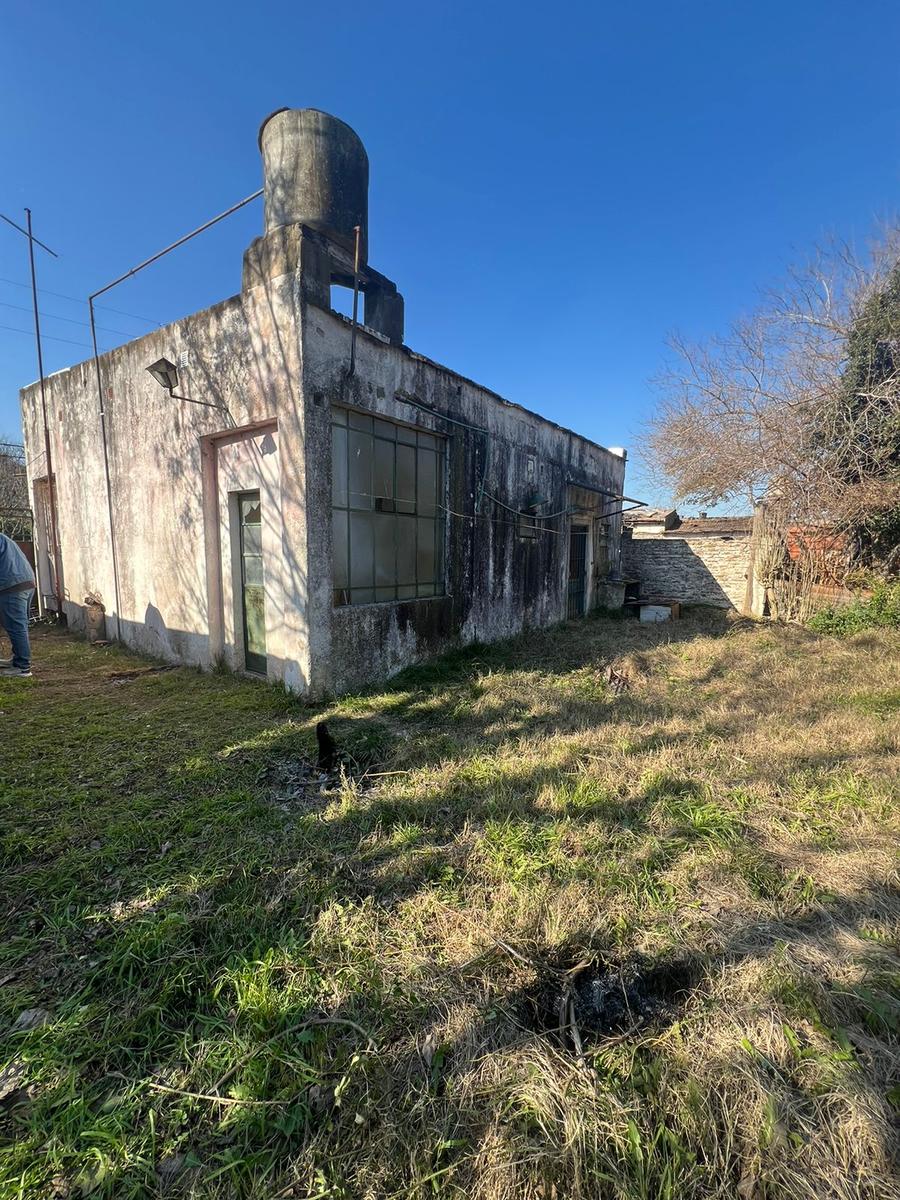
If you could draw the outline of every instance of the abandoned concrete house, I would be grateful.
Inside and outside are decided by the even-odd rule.
[[[641,593],[647,599],[658,598],[739,610],[748,613],[753,609],[752,516],[681,518],[675,509],[643,507],[625,512],[622,548],[622,568],[624,576],[640,581]]]
[[[367,248],[368,160],[359,137],[340,120],[317,110],[282,109],[261,127],[266,232],[245,251],[240,294],[47,379],[46,394],[53,461],[57,546],[49,545],[49,491],[37,384],[20,393],[37,528],[40,588],[50,604],[58,589],[70,627],[85,628],[87,596],[103,599],[108,635],[172,662],[248,670],[312,696],[359,688],[456,642],[495,639],[585,613],[599,604],[621,603],[620,534],[625,458],[508,401],[405,347],[403,300],[394,283],[368,265]],[[356,287],[363,297],[362,321],[352,322],[332,308],[332,289]]]

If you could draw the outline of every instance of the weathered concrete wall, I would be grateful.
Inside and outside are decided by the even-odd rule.
[[[99,592],[107,608],[107,628],[134,648],[171,660],[208,666],[221,656],[234,662],[234,642],[210,634],[226,624],[210,607],[210,588],[215,565],[209,555],[209,528],[221,520],[216,494],[205,487],[201,439],[235,426],[277,419],[281,452],[300,460],[299,347],[293,281],[289,274],[277,279],[250,279],[252,286],[234,298],[102,355],[101,368],[106,404],[115,537],[119,572],[120,612],[116,603],[96,380],[92,361],[51,376],[46,385],[58,498],[59,530],[65,578],[65,608],[72,628],[82,628],[84,596]],[[305,600],[305,511],[302,472],[273,473],[261,449],[263,436],[255,439],[253,452],[264,505],[279,515],[267,586],[273,597],[269,674],[302,689],[308,676]],[[34,384],[20,393],[31,486],[45,473],[38,389]],[[230,420],[220,411],[170,398],[144,368],[161,356],[180,363],[179,394],[228,407]],[[217,566],[227,576],[231,566],[226,560]]]
[[[749,535],[721,537],[713,535],[681,536],[671,533],[653,538],[647,537],[632,538],[627,531],[622,540],[622,569],[626,576],[640,580],[642,597],[655,597],[743,610],[746,600],[751,540]]]
[[[518,510],[535,491],[549,501],[542,511],[558,514],[567,508],[570,479],[621,494],[624,476],[624,459],[509,402],[432,362],[362,330],[357,334],[356,377],[347,379],[351,332],[348,321],[308,303],[302,317],[307,472],[309,493],[310,633],[314,689],[335,692],[357,688],[387,675],[453,642],[489,641],[515,634],[528,627],[545,626],[565,618],[568,521],[560,515],[534,541],[519,537],[516,517],[479,494],[483,491]],[[337,402],[447,436],[446,595],[434,599],[333,608],[331,523],[320,515],[330,513],[330,407]],[[611,519],[612,566],[618,568],[620,517]],[[443,418],[474,426],[470,430]],[[435,414],[409,402],[412,398]]]
[[[457,641],[492,640],[565,618],[569,538],[567,510],[574,504],[589,525],[616,506],[591,488],[622,493],[624,459],[375,334],[358,331],[356,376],[348,378],[351,325],[328,309],[321,271],[305,270],[322,249],[297,226],[275,230],[252,245],[245,256],[242,294],[102,356],[120,595],[116,602],[94,364],[87,362],[50,378],[48,400],[56,473],[67,613],[74,628],[82,627],[84,596],[99,592],[107,607],[109,632],[138,649],[170,660],[209,666],[220,660],[240,670],[244,654],[235,583],[235,532],[231,498],[237,490],[261,490],[266,574],[266,628],[269,678],[314,695],[351,689],[376,681]],[[338,402],[439,434],[446,438],[445,596],[334,609],[331,532],[331,405]],[[32,488],[43,474],[38,391],[34,385],[21,393]],[[215,410],[170,398],[146,371],[146,366],[162,356],[180,364],[179,393],[229,407],[231,421]],[[556,514],[535,539],[521,536],[516,514],[537,493],[546,499],[541,511]],[[606,521],[610,569],[619,568],[620,516]],[[595,601],[606,595],[591,557],[600,540],[592,538],[587,568]]]

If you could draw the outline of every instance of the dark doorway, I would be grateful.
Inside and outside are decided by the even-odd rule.
[[[267,674],[265,601],[260,492],[254,491],[239,494],[237,498],[240,532],[241,600],[243,625],[245,666],[248,671],[263,675]]]
[[[588,527],[584,525],[571,525],[570,532],[569,561],[567,599],[567,619],[576,618],[585,615],[586,589],[586,558]]]

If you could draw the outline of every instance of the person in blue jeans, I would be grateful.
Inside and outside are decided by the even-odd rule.
[[[0,675],[26,678],[31,676],[31,654],[28,630],[28,619],[35,586],[34,574],[27,558],[14,541],[4,534],[0,534],[0,624],[12,643],[12,658],[0,665]]]

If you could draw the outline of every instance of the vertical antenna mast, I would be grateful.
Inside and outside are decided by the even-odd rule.
[[[48,420],[39,313],[34,248],[35,243],[54,257],[59,257],[56,253],[33,235],[31,210],[26,207],[27,229],[23,228],[6,216],[0,215],[5,222],[27,237],[29,245],[29,257],[36,349],[38,366],[48,490],[48,508],[49,540],[48,555],[53,563],[54,593],[57,605],[57,619],[62,620],[64,615],[62,597],[61,566],[58,540],[55,485]]]

